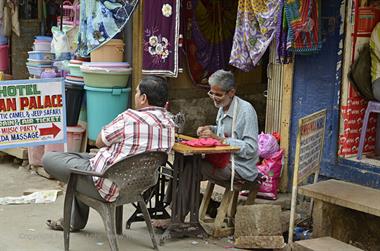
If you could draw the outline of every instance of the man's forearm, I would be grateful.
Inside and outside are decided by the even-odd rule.
[[[106,145],[103,141],[102,139],[101,132],[100,132],[97,137],[96,142],[96,147],[101,148],[106,146]]]

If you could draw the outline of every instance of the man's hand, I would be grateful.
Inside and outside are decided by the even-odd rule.
[[[199,127],[197,131],[197,135],[201,138],[213,138],[218,140],[221,141],[224,139],[218,136],[212,131],[210,126],[202,126],[204,127]]]
[[[199,136],[204,132],[202,131],[209,130],[210,130],[210,126],[200,126],[202,127],[198,127],[197,132],[197,136]]]

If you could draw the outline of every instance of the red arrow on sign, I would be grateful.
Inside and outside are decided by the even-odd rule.
[[[40,130],[40,135],[42,136],[49,135],[53,135],[54,139],[55,138],[57,134],[62,130],[58,127],[53,123],[52,122],[52,127],[44,128],[42,128],[38,129]]]

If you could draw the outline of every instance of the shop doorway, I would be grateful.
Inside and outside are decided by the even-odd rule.
[[[380,168],[380,154],[375,152],[375,145],[380,143],[379,134],[380,133],[377,114],[372,113],[368,121],[365,139],[361,158],[359,155],[359,144],[364,121],[364,116],[368,102],[357,90],[347,77],[351,67],[357,59],[359,54],[364,46],[368,46],[371,34],[374,27],[380,20],[380,1],[356,1],[348,0],[346,8],[346,18],[343,68],[341,94],[340,115],[340,123],[339,142],[338,157],[344,161],[350,161],[356,165],[367,165],[376,168]]]

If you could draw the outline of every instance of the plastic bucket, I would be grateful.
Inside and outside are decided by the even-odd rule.
[[[8,70],[9,64],[9,48],[7,44],[3,44],[5,45],[0,45],[0,71],[4,71]]]
[[[68,126],[67,129],[67,148],[68,152],[79,152],[81,147],[82,142],[83,134],[85,131],[85,130],[83,127],[79,126]]]
[[[44,154],[44,146],[42,145],[38,146],[32,147],[28,147],[28,160],[30,165],[37,166],[42,166],[42,158]]]
[[[75,84],[65,81],[65,85],[66,105],[66,121],[67,126],[76,126],[78,122],[81,107],[83,95],[84,95],[84,84]]]
[[[91,52],[91,62],[120,62],[124,61],[124,45],[123,40],[119,39],[111,39],[111,40],[99,48]]]
[[[124,88],[127,86],[129,77],[130,77],[133,68],[109,68],[111,69],[103,68],[95,68],[83,66],[81,68],[86,86],[89,86],[99,88],[113,88],[115,87]]]
[[[112,121],[118,115],[127,109],[128,106],[130,93],[131,89],[129,88],[97,88],[86,86],[83,88],[86,90],[87,110],[87,120],[88,138],[91,140],[96,140],[97,136],[99,133],[102,127]]]

